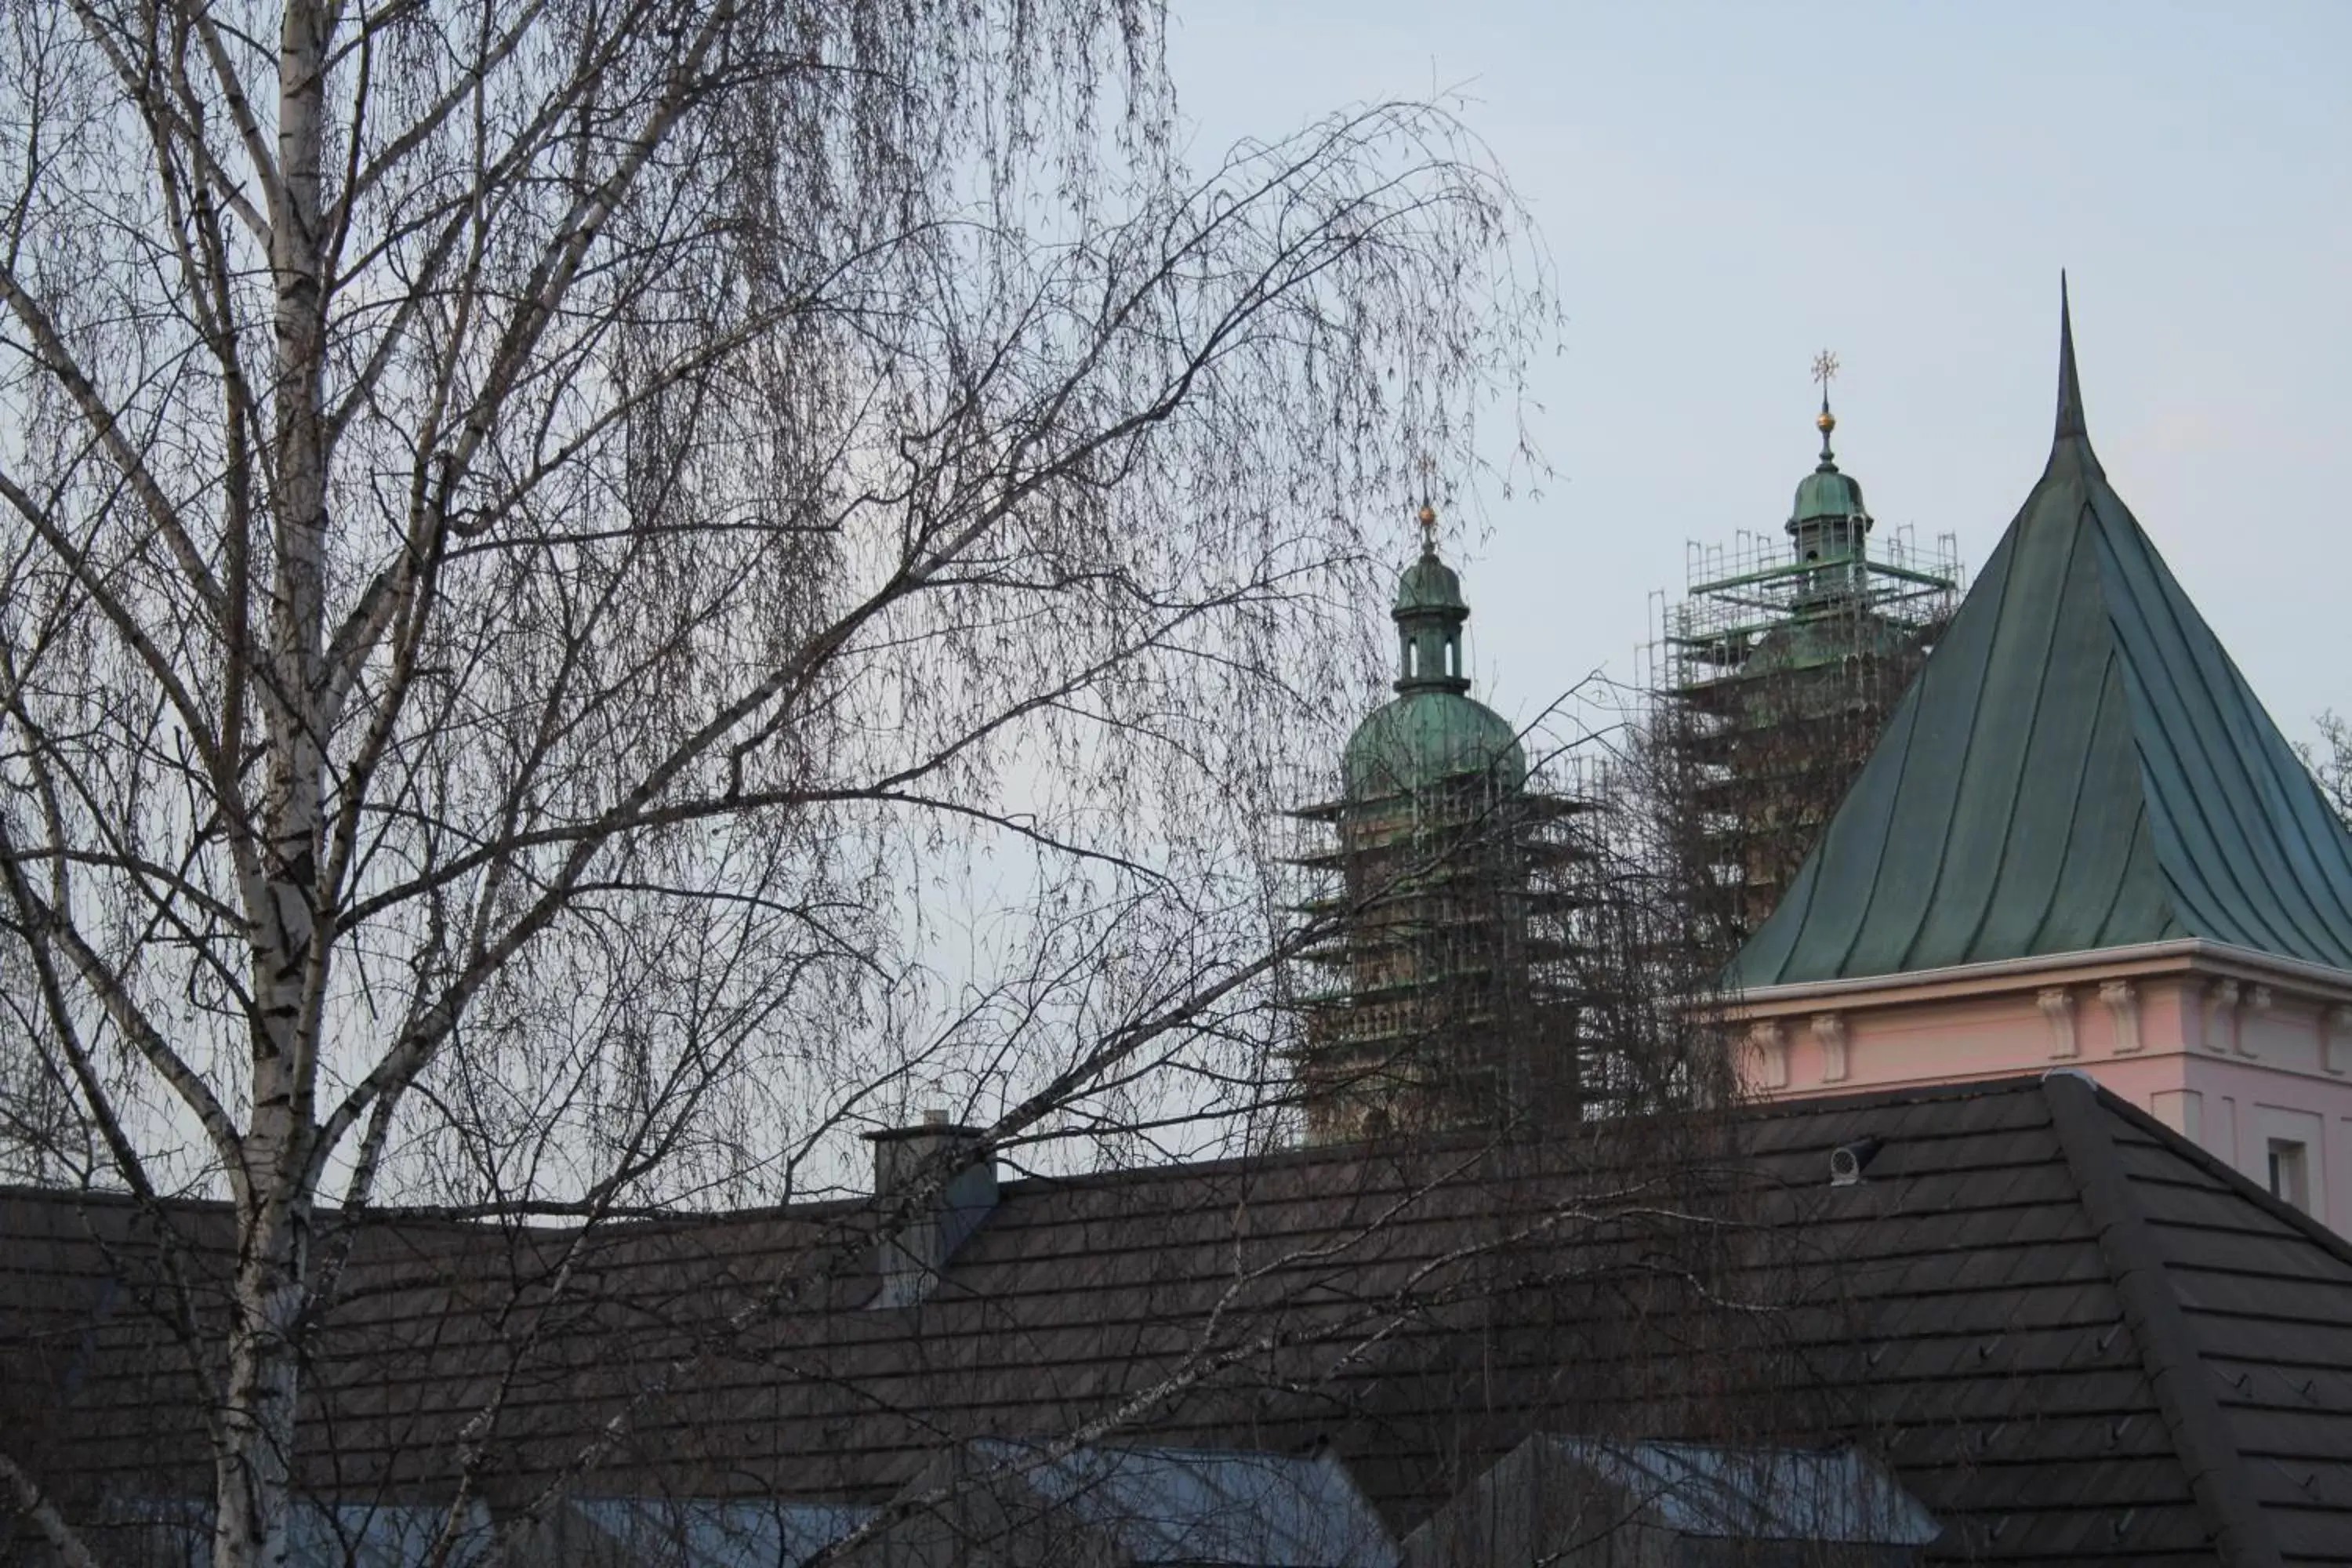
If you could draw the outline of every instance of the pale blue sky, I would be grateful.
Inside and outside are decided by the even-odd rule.
[[[1536,432],[1558,474],[1542,499],[1488,509],[1463,556],[1480,693],[1522,721],[1595,665],[1630,679],[1654,590],[1683,584],[1685,541],[1778,527],[1815,451],[1809,361],[1824,345],[1841,354],[1839,454],[1882,521],[1956,533],[1969,565],[1980,564],[2042,468],[2052,416],[2058,269],[2069,268],[2089,428],[2109,475],[2292,739],[2325,707],[2352,710],[2352,0],[2247,5],[1822,3],[1467,5],[1177,0],[1171,63],[1201,154],[1244,133],[1276,133],[1337,105],[1452,87],[1543,225],[1570,316],[1564,354],[1538,369]],[[1402,498],[1365,498],[1397,509],[1400,560],[1409,534]]]

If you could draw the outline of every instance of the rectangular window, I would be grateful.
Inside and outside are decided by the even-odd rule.
[[[2273,1195],[2305,1212],[2309,1210],[2306,1149],[2303,1142],[2272,1138],[2268,1144],[2268,1187]]]

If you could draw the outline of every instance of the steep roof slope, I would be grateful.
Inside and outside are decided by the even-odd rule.
[[[1947,1527],[1932,1563],[2352,1563],[2352,1251],[2084,1079],[2061,1077],[1766,1107],[1719,1124],[1624,1123],[1608,1142],[1328,1151],[1088,1178],[1014,1182],[929,1302],[875,1310],[871,1279],[797,1289],[839,1208],[623,1228],[579,1251],[551,1233],[378,1233],[355,1249],[344,1301],[317,1342],[307,1484],[323,1497],[447,1496],[464,1428],[503,1395],[482,1475],[493,1513],[534,1495],[594,1431],[626,1433],[577,1487],[590,1494],[886,1500],[948,1443],[971,1436],[1052,1436],[1126,1408],[1104,1439],[1338,1456],[1399,1534],[1536,1431],[1797,1445],[1851,1441],[1881,1457]],[[0,1194],[0,1410],[69,1498],[186,1495],[203,1485],[193,1451],[165,1464],[185,1403],[131,1288],[100,1286],[140,1263],[126,1206],[21,1192]],[[1877,1140],[1859,1185],[1829,1184],[1832,1148]],[[1692,1274],[1691,1233],[1723,1240],[1717,1265]]]
[[[2070,326],[2062,313],[2060,411],[2049,463],[1781,902],[1734,962],[1731,979],[1743,987],[1865,976],[2189,937],[2352,970],[2352,838],[2108,481],[2084,431]]]
[[[2110,1267],[2132,1298],[2132,1278],[2161,1278],[2165,1288],[2134,1302],[2133,1328],[2160,1386],[2171,1379],[2164,1402],[2184,1461],[2209,1464],[2215,1525],[2242,1531],[2246,1561],[2266,1548],[2284,1562],[2352,1560],[2352,1322],[2341,1314],[2347,1251],[2342,1242],[2282,1205],[2245,1202],[2251,1184],[2219,1161],[2135,1112],[2088,1114],[2084,1094],[2074,1110],[2069,1152],[2084,1172],[2086,1207],[2099,1219]],[[2183,1425],[2214,1409],[2221,1417],[2210,1446],[2191,1442]]]
[[[2352,1248],[2148,1118],[2076,1075],[1818,1101],[1758,1125],[1758,1150],[1825,1173],[1830,1146],[1877,1140],[1860,1185],[1790,1185],[1773,1217],[1822,1253],[1825,1297],[1790,1319],[1821,1384],[1852,1390],[1853,1429],[1949,1527],[1928,1561],[2260,1564],[2352,1562],[2352,1337],[2334,1306],[2352,1291]]]

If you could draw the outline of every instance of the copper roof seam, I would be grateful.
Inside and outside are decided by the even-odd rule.
[[[2352,921],[2352,899],[2329,870],[2308,837],[2298,835],[2300,843],[2280,837],[2279,848],[2294,873],[2305,898],[2321,922],[2321,946],[2342,952],[2342,943],[2335,937],[2343,921]],[[2312,782],[2309,772],[2293,758],[2282,758],[2273,746],[2258,743],[2258,758],[2263,778],[2285,807],[2296,829],[2305,826]],[[2224,646],[2217,647],[2226,676],[2248,703],[2261,710],[2262,704]],[[2336,911],[2333,921],[2320,906],[2322,894]],[[2291,773],[2281,773],[2282,761],[2294,770]]]
[[[2026,942],[2030,950],[2042,951],[2052,920],[2059,909],[2063,881],[2063,870],[2074,853],[2077,837],[2086,809],[2092,809],[2089,783],[2100,725],[2106,716],[2110,685],[2121,690],[2117,653],[2111,639],[2100,673],[2099,689],[2085,731],[2064,835],[2054,859],[2062,874],[2053,877],[2041,911]],[[2112,923],[2131,869],[2131,852],[2126,847],[2115,885],[2109,891],[2095,935],[2104,933]]]
[[[1971,703],[1969,729],[1953,775],[1951,800],[1956,805],[1971,763],[1976,761],[1987,674],[1993,667],[1993,656],[2012,605],[2006,581],[1985,646],[1985,658],[1974,669],[1976,700]],[[1935,868],[1924,900],[1911,915],[1895,969],[1907,971],[1922,939],[1951,854],[1951,842],[1957,828],[1957,811],[1946,811]],[[1912,759],[1907,738],[1903,768],[1898,773],[1897,793],[1889,803],[1886,835],[1882,837],[1873,876],[1873,887],[1839,963],[1842,970],[1850,961],[1878,904],[1878,894],[1888,879],[1885,876],[1885,847],[1891,841],[1903,801],[1899,786]],[[1927,677],[1924,664],[1914,687],[1923,687]],[[1914,716],[1911,739],[1916,737],[1916,720]],[[1913,701],[1912,693],[1906,692],[1904,701]]]
[[[2096,1230],[2098,1245],[2163,1420],[2221,1561],[2231,1568],[2281,1568],[2283,1561],[2261,1511],[2250,1503],[2250,1482],[2239,1451],[2226,1436],[2225,1416],[2207,1378],[2202,1357],[2167,1278],[2165,1261],[2145,1216],[2138,1210],[2111,1136],[2099,1120],[2106,1112],[2102,1095],[2085,1078],[2062,1073],[2044,1078],[2042,1089],[2063,1156],[2080,1189],[2082,1205]]]
[[[2147,675],[2129,656],[2123,661],[2126,700],[2133,714],[2132,735],[2137,762],[2142,816],[2150,825],[2150,847],[2170,902],[2170,920],[2202,935],[2227,927],[2248,945],[2265,947],[2263,924],[2220,847],[2222,837],[2186,763],[2193,747],[2210,771],[2191,718],[2186,733],[2178,733],[2148,690]],[[2147,609],[2139,603],[2120,566],[2116,579],[2149,644],[2158,643]],[[2119,646],[2130,646],[2131,638],[2116,619],[2116,600],[2105,600],[2112,635]],[[2157,764],[2168,761],[2187,805],[2178,805]],[[2177,690],[2180,688],[2160,647],[2154,649],[2154,665]],[[2183,830],[2193,818],[2211,853],[2190,844]],[[2163,742],[2160,754],[2150,753],[2149,730]],[[2156,830],[2159,827],[2177,853],[2168,856]],[[2179,616],[2167,615],[2177,637],[2182,632]],[[2185,884],[2184,876],[2194,878],[2193,889]]]
[[[2040,713],[2053,679],[2053,650],[2057,647],[2064,621],[2063,594],[2044,634],[2039,677],[2035,683],[2015,776],[2011,781],[1999,847],[1993,856],[1992,872],[1961,951],[1964,955],[1975,953],[1990,914],[1999,903],[1999,885],[2005,872],[2020,818],[2019,803],[2024,793],[2036,741]],[[2088,776],[2098,717],[2105,704],[2105,679],[2093,706],[2092,722],[2084,733],[2066,836],[2053,859],[2061,874],[2053,875],[2032,931],[2037,939],[2056,904],[2083,801],[2084,781]],[[2072,574],[2083,537],[2079,524],[2068,540],[2060,575],[2062,581]],[[1904,956],[1906,969],[1926,929],[1924,915]],[[1948,824],[1946,854],[1938,858],[1937,881],[1940,886],[1943,866],[1949,854],[1950,827]],[[2112,663],[2116,656],[2110,629],[2107,660]],[[2098,572],[2095,549],[2089,563],[2091,572]]]
[[[2119,945],[2111,936],[2119,921],[2128,920],[2124,896],[2143,852],[2155,866],[2155,875],[2166,900],[2165,930],[2175,931],[2171,937],[2158,940],[2192,940],[2179,917],[2179,903],[2155,845],[2149,822],[2145,775],[2143,769],[2143,786],[2134,808],[2134,821],[2130,845],[2126,847],[2114,894],[2093,938],[2093,952]],[[2128,691],[2124,695],[2128,723]],[[2122,684],[2120,671],[2116,682]]]
[[[1928,678],[1924,663],[1911,688],[1897,703],[1882,735],[1882,744],[1901,726],[1905,731],[1899,763],[1896,768],[1896,788],[1869,858],[1874,868],[1884,865],[1888,843],[1892,841],[1895,816],[1895,806],[1901,800],[1900,782],[1907,775],[1912,757],[1912,745],[1916,737],[1917,692]],[[1871,889],[1838,952],[1833,972],[1842,972],[1850,962],[1868,926],[1879,890],[1880,879],[1874,872]],[[1838,815],[1834,809],[1823,823],[1814,845],[1799,871],[1798,881],[1811,875],[1818,881],[1818,866],[1826,860],[1831,850],[1830,833]],[[1801,921],[1775,973],[1783,972],[1793,960],[1811,916],[1812,887],[1806,887]],[[1796,881],[1791,881],[1790,895],[1796,892]],[[1764,928],[1750,936],[1751,942]],[[1737,955],[1731,967],[1738,968]],[[1784,898],[1784,902],[1794,901],[1793,898]]]
[[[2267,719],[2266,711],[2210,627],[2200,625],[2205,638],[2191,637],[2179,612],[2187,597],[2158,554],[2150,549],[2146,563],[2160,609],[2169,622],[2226,745],[2219,759],[2207,749],[2206,761],[2219,780],[2225,762],[2237,771],[2250,798],[2268,797],[2292,815],[2284,781],[2277,773],[2274,748],[2265,742],[2262,723],[2248,724],[2249,718]],[[2316,924],[2309,927],[2281,900],[2279,911],[2315,953],[2342,946],[2305,871],[2313,871],[2327,892],[2335,896],[2315,846],[2272,812],[2257,810],[2253,818],[2263,831],[2251,833],[2234,805],[2234,793],[2224,791],[2224,802],[2243,841],[2259,855],[2265,847]],[[2352,914],[2337,895],[2338,914]]]
[[[2248,783],[2238,740],[2231,732],[2225,703],[2217,696],[2197,655],[2189,627],[2159,576],[2151,571],[2153,605],[2143,602],[2137,584],[2117,560],[2119,595],[2105,599],[2112,622],[2119,604],[2134,612],[2155,656],[2155,665],[2179,697],[2179,726],[2170,722],[2152,696],[2144,695],[2145,717],[2162,732],[2186,793],[2190,813],[2202,827],[2211,855],[2202,855],[2175,832],[2175,840],[2208,889],[2221,879],[2235,892],[2242,912],[2235,917],[2250,936],[2259,931],[2264,940],[2252,944],[2308,957],[2297,945],[2304,935],[2292,913],[2280,903],[2270,867],[2261,865],[2263,848],[2236,804],[2244,792],[2228,787],[2229,764],[2235,763],[2242,783]],[[2261,887],[2249,886],[2225,844],[2219,822],[2225,817],[2231,837],[2259,863],[2244,869],[2260,879]],[[2203,699],[2209,727],[2186,700],[2192,688]],[[2285,926],[2285,936],[2268,916],[2263,894],[2265,889]],[[2192,762],[2216,787],[2203,790],[2189,772]],[[2169,639],[2156,634],[2156,616],[2161,615],[2169,629]],[[2145,558],[2160,560],[2140,529]],[[2143,790],[2148,787],[2147,752],[2142,746]],[[2209,729],[2219,729],[2220,746],[2208,745]],[[2106,521],[2094,511],[2105,544]]]

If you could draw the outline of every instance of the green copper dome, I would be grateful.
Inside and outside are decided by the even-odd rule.
[[[1412,792],[1454,777],[1493,770],[1505,789],[1517,789],[1525,782],[1525,757],[1513,725],[1467,695],[1470,683],[1463,671],[1460,634],[1469,614],[1457,574],[1435,554],[1435,513],[1424,505],[1420,518],[1426,535],[1421,555],[1402,575],[1391,616],[1399,632],[1398,696],[1366,718],[1349,741],[1342,762],[1345,794],[1349,800],[1365,801]]]
[[[1811,521],[1845,519],[1867,513],[1859,482],[1840,471],[1825,458],[1822,467],[1805,477],[1797,488],[1790,523],[1792,528]]]
[[[1425,689],[1403,692],[1370,715],[1349,739],[1342,769],[1347,799],[1365,802],[1412,792],[1460,776],[1492,770],[1503,789],[1516,790],[1525,783],[1525,753],[1513,726],[1482,703],[1459,692]]]
[[[1431,551],[1427,551],[1402,574],[1393,610],[1396,615],[1430,611],[1441,613],[1456,612],[1465,620],[1469,611],[1461,591],[1459,576]]]

